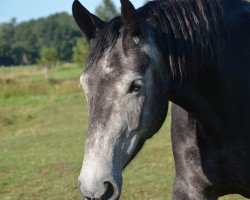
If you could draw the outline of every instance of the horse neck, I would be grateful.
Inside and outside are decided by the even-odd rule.
[[[155,11],[155,16],[149,22],[158,29],[157,34],[158,44],[165,59],[166,67],[170,66],[172,77],[170,91],[170,100],[179,105],[194,115],[205,124],[214,124],[212,133],[222,132],[220,124],[226,124],[229,130],[235,126],[227,122],[233,121],[240,117],[241,113],[246,113],[241,105],[247,105],[247,100],[249,100],[249,96],[243,92],[239,93],[239,88],[243,91],[247,91],[247,76],[243,72],[247,73],[246,68],[249,64],[246,66],[241,66],[242,53],[247,54],[243,60],[250,60],[249,52],[249,47],[243,44],[237,45],[236,39],[232,40],[232,30],[228,29],[228,23],[230,27],[232,25],[228,15],[234,16],[234,22],[237,21],[240,14],[231,8],[231,14],[229,13],[228,8],[224,9],[223,4],[212,4],[203,4],[203,14],[200,8],[188,11],[190,5],[183,7],[179,5],[161,5],[159,1],[151,11]],[[240,51],[238,58],[235,52],[235,45]],[[176,3],[182,1],[167,1]],[[192,1],[185,0],[187,3]],[[197,22],[193,17],[196,16]],[[244,38],[248,37],[246,33]],[[243,37],[244,33],[240,33]],[[242,32],[244,29],[242,25]]]

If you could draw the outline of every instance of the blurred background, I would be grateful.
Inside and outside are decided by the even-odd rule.
[[[0,5],[0,200],[40,200],[83,199],[78,190],[77,179],[82,165],[84,140],[87,127],[87,107],[84,95],[79,85],[79,78],[84,68],[88,51],[88,45],[73,19],[71,11],[72,0],[22,0],[1,0]],[[129,200],[144,199],[152,199],[156,200],[171,199],[174,176],[174,169],[169,131],[170,121],[169,115],[160,132],[151,140],[145,146],[136,158],[124,172],[124,185],[121,199]],[[119,0],[81,0],[82,4],[93,13],[107,21],[120,13],[120,5]],[[131,0],[137,8],[144,4],[147,0]],[[224,199],[244,199],[235,195],[222,198]]]

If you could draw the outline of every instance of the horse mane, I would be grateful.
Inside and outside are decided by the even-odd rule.
[[[190,74],[193,76],[197,76],[201,70],[212,67],[217,66],[221,61],[225,55],[224,49],[229,40],[228,37],[225,21],[223,0],[156,0],[148,3],[138,10],[141,16],[152,25],[162,32],[166,33],[164,38],[161,38],[160,44],[164,44],[163,50],[168,56],[166,58],[170,66],[173,75],[179,74],[181,75]]]
[[[167,56],[165,57],[170,66],[173,75],[179,74],[181,75],[190,74],[194,76],[198,75],[200,71],[211,67],[218,66],[218,62],[222,60],[225,55],[224,49],[229,40],[228,37],[223,8],[224,0],[156,0],[149,2],[137,10],[140,16],[152,26],[156,28],[161,36],[159,36],[161,51]],[[122,27],[122,21],[121,17],[116,17],[109,22],[97,35],[89,56],[88,63],[90,65],[94,62],[98,61],[106,49],[114,46],[120,34],[120,30]]]

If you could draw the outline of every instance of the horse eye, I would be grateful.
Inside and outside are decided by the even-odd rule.
[[[139,92],[143,85],[142,82],[142,80],[135,80],[137,81],[133,81],[130,87],[129,92],[130,93],[135,92]]]

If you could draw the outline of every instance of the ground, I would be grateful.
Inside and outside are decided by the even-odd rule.
[[[50,73],[49,83],[44,80],[43,70],[35,66],[12,68],[0,68],[0,200],[30,200],[34,199],[39,200],[73,200],[82,199],[77,185],[77,177],[80,171],[83,158],[83,146],[87,125],[87,109],[84,95],[79,85],[79,76],[82,70],[81,68],[73,64],[64,64],[53,69]],[[173,185],[174,173],[174,169],[169,130],[170,122],[169,116],[159,133],[154,136],[145,146],[136,158],[124,172],[124,182],[121,200],[135,200],[139,199],[152,200],[158,200],[171,199],[171,193]],[[244,198],[236,195],[220,198],[224,200],[243,200]]]

